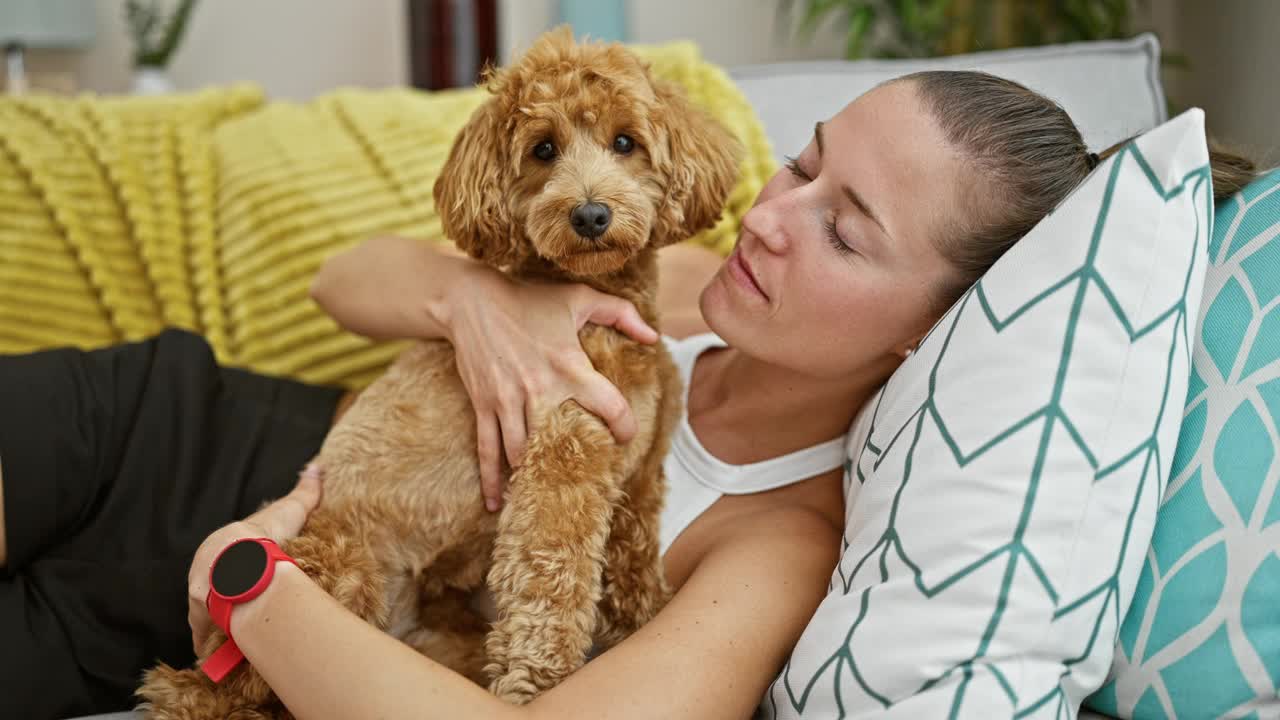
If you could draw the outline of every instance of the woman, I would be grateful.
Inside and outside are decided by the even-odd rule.
[[[232,631],[243,651],[294,714],[304,719],[421,716],[460,718],[545,717],[657,717],[738,718],[750,715],[823,596],[836,559],[843,521],[839,442],[855,414],[951,303],[1005,251],[1072,191],[1097,164],[1068,117],[1052,102],[1014,83],[970,71],[910,75],[872,90],[817,127],[809,145],[768,183],[745,218],[737,246],[702,291],[695,315],[690,298],[666,298],[669,333],[715,332],[671,344],[688,386],[684,451],[694,460],[681,481],[701,498],[693,517],[664,516],[664,564],[675,597],[651,623],[525,707],[510,707],[347,612],[292,566],[282,563],[266,593],[232,612]],[[583,288],[519,286],[481,266],[408,240],[375,240],[329,262],[316,278],[313,295],[345,328],[376,337],[446,337],[457,347],[459,368],[476,407],[485,497],[498,499],[500,454],[519,465],[526,405],[573,397],[606,419],[621,440],[633,429],[625,402],[584,363],[575,332],[588,319],[614,325],[636,338],[653,340],[631,309]],[[189,624],[198,643],[210,629],[204,602],[208,569],[217,552],[238,538],[268,536],[280,541],[296,533],[323,492],[316,473],[309,473],[290,494],[247,520],[219,528],[201,544],[189,569]],[[1251,175],[1248,162],[1215,155],[1215,188],[1219,197],[1232,193]],[[696,263],[684,257],[678,267],[696,278]]]

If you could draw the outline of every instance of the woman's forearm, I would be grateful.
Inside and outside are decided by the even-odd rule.
[[[424,339],[448,337],[448,317],[452,296],[460,287],[493,270],[445,248],[437,248],[423,241],[391,236],[370,239],[353,248],[328,259],[314,278],[311,288],[311,298],[345,330],[376,339]]]
[[[279,563],[271,586],[258,598],[234,610],[231,629],[243,653],[299,720],[360,720],[364,718],[483,718],[496,720],[523,717],[523,708],[508,705],[454,672],[430,660],[348,612],[292,564]]]

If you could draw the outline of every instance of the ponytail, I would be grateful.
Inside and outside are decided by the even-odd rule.
[[[1210,136],[1208,143],[1214,202],[1217,203],[1236,194],[1256,178],[1259,174],[1253,161],[1225,147]],[[1105,161],[1138,136],[1133,136],[1110,147],[1098,154],[1099,159]]]

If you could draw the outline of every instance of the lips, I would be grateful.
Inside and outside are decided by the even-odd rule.
[[[729,271],[739,283],[743,285],[749,290],[759,294],[765,301],[769,300],[769,296],[764,291],[750,267],[742,257],[739,250],[735,248],[729,259],[728,266]]]

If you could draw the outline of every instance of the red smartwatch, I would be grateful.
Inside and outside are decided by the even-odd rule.
[[[215,559],[210,569],[210,589],[206,598],[206,604],[212,620],[227,636],[227,641],[205,660],[201,668],[215,683],[220,681],[245,658],[231,636],[230,625],[231,614],[235,605],[247,602],[259,596],[269,585],[273,577],[276,563],[280,561],[295,562],[273,541],[266,538],[249,538],[235,541],[223,549]]]

